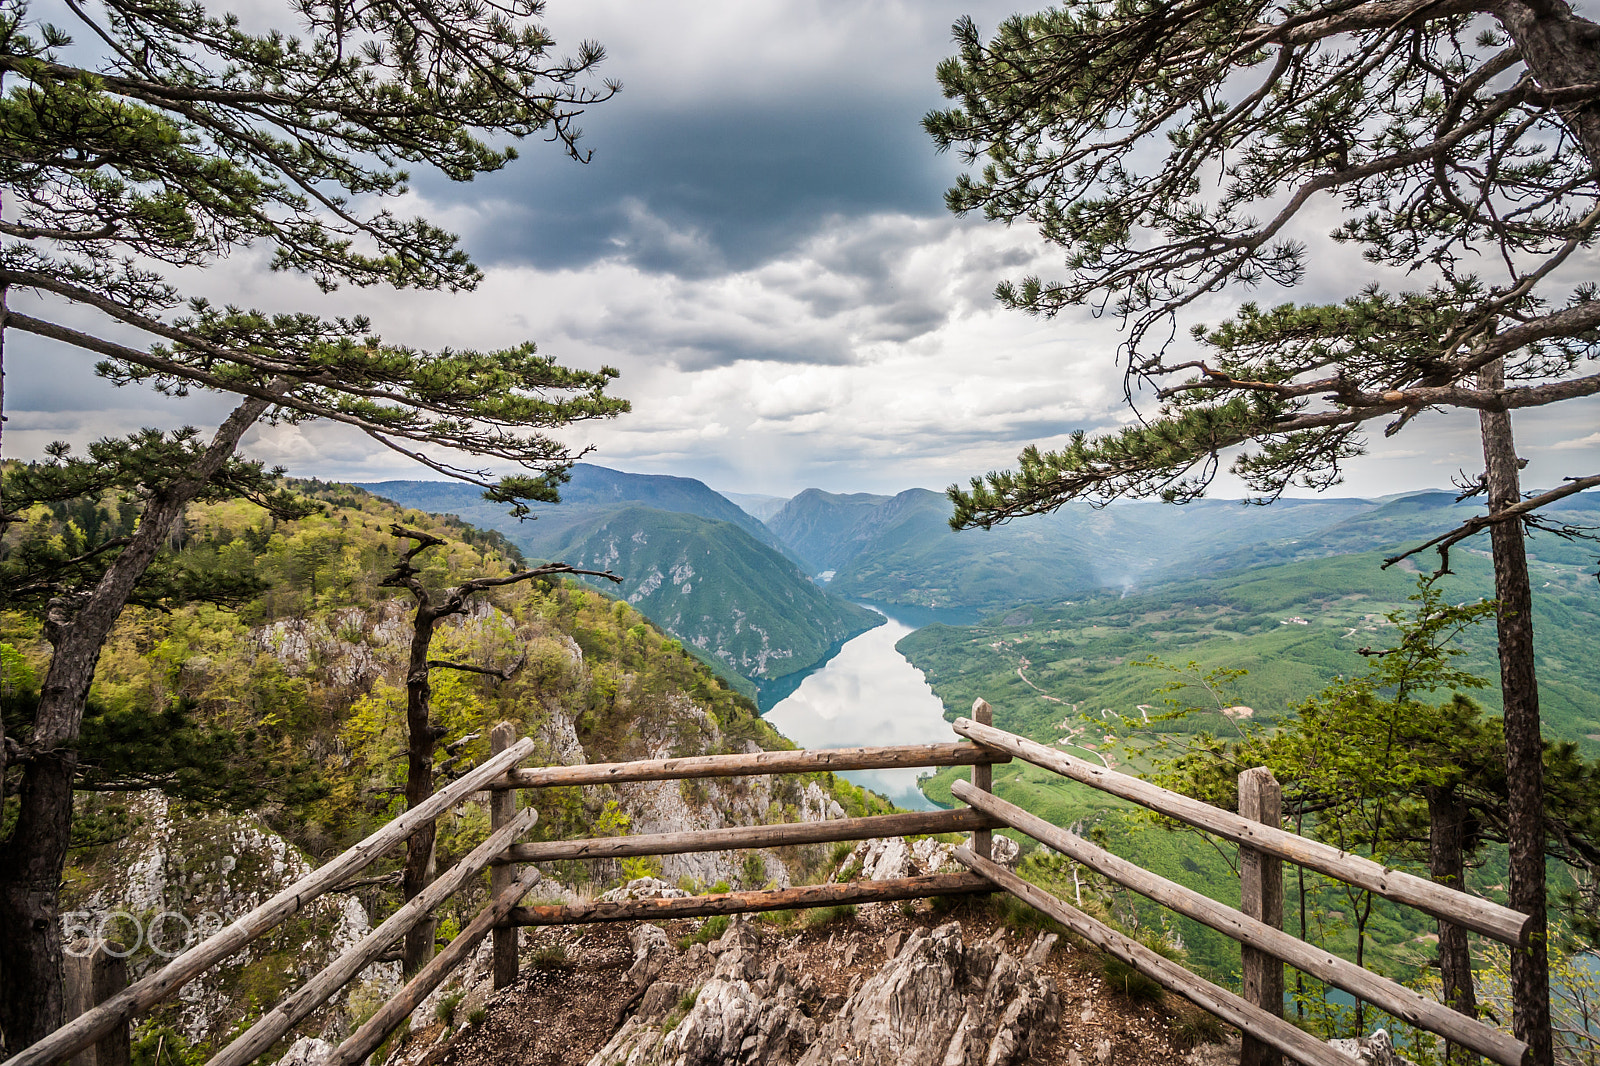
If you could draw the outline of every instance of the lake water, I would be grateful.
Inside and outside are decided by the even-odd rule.
[[[875,607],[864,605],[886,616],[887,622],[846,642],[832,659],[803,678],[797,687],[769,709],[764,717],[785,736],[804,748],[827,748],[943,742],[958,740],[945,718],[942,702],[934,695],[923,674],[895,650],[895,644],[915,628]],[[886,796],[901,807],[916,810],[935,809],[916,786],[917,777],[930,769],[849,771],[840,776]]]

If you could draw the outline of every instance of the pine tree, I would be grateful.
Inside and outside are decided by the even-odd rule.
[[[414,542],[400,556],[393,571],[381,582],[382,586],[409,590],[416,604],[406,677],[407,773],[405,796],[408,809],[418,806],[433,794],[435,785],[434,760],[437,744],[448,733],[432,719],[430,674],[433,669],[451,669],[493,676],[508,681],[523,664],[517,661],[500,672],[483,666],[431,658],[431,649],[438,621],[469,610],[480,592],[564,574],[595,576],[618,582],[622,580],[611,572],[579,569],[563,563],[550,563],[500,576],[474,578],[444,589],[430,588],[415,560],[423,551],[449,543],[427,532],[394,525],[390,530],[399,538]],[[402,872],[402,897],[408,901],[427,887],[434,877],[435,824],[429,822],[407,839],[407,855]],[[435,922],[427,918],[406,934],[404,960],[406,972],[418,971],[433,955]]]
[[[1486,470],[1466,491],[1486,494],[1487,513],[1432,543],[1442,550],[1488,527],[1494,544],[1512,824],[1511,905],[1542,917],[1545,908],[1539,716],[1523,533],[1540,507],[1600,482],[1594,474],[1523,499],[1510,412],[1600,392],[1600,378],[1585,363],[1600,352],[1600,305],[1593,282],[1561,280],[1600,223],[1600,29],[1564,2],[1440,3],[1430,0],[1172,4],[1125,0],[1113,4],[1074,2],[1041,14],[1009,18],[987,44],[969,19],[955,26],[959,52],[937,71],[952,106],[924,119],[937,144],[980,166],[947,193],[951,210],[1032,225],[1067,254],[1065,278],[1001,283],[1001,302],[1043,316],[1080,304],[1120,315],[1128,328],[1121,353],[1130,403],[1148,388],[1160,407],[1124,430],[1093,438],[1079,433],[1060,451],[1024,450],[1016,467],[951,489],[957,528],[992,525],[1079,499],[1100,503],[1128,495],[1186,501],[1203,493],[1233,449],[1231,469],[1265,502],[1293,486],[1324,490],[1363,449],[1367,423],[1387,418],[1386,435],[1405,431],[1422,411],[1461,410],[1479,414]],[[1419,275],[1419,291],[1394,293],[1368,285],[1334,306],[1242,307],[1233,320],[1209,327],[1192,322],[1196,300],[1232,286],[1295,285],[1308,275],[1308,249],[1295,234],[1313,210],[1338,215],[1333,240],[1358,246],[1369,261]],[[1551,1056],[1542,929],[1516,957],[1517,1031],[1544,1064]]]
[[[538,0],[479,5],[435,0],[382,0],[355,4],[303,0],[282,13],[296,32],[247,30],[238,18],[201,5],[68,0],[71,29],[40,22],[21,1],[0,10],[0,185],[4,190],[0,254],[0,343],[19,331],[100,355],[102,376],[181,397],[194,389],[233,394],[239,405],[208,439],[192,429],[101,445],[86,468],[57,453],[58,476],[77,477],[101,465],[120,471],[137,508],[137,527],[119,544],[89,545],[93,559],[66,558],[49,611],[53,654],[26,743],[0,737],[0,773],[14,817],[0,860],[0,1028],[13,1051],[60,1025],[62,1010],[57,892],[69,837],[78,740],[97,655],[123,607],[137,592],[190,503],[246,476],[233,455],[244,433],[261,420],[338,422],[439,472],[469,480],[523,514],[529,501],[553,499],[573,452],[542,430],[627,410],[606,391],[616,371],[567,369],[526,343],[500,351],[425,351],[382,341],[364,320],[219,307],[185,297],[164,270],[208,265],[254,244],[270,248],[273,268],[306,274],[327,292],[344,283],[462,291],[481,276],[452,236],[424,219],[396,217],[381,202],[407,191],[407,166],[423,164],[459,181],[503,166],[517,154],[505,140],[541,134],[581,161],[575,118],[618,88],[591,78],[603,50],[586,42],[569,58],[554,58]],[[460,451],[524,470],[502,479],[446,457]],[[17,517],[8,499],[0,518]]]

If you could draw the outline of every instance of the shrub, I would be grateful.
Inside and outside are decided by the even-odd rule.
[[[454,1024],[456,1011],[465,994],[458,990],[441,998],[437,1003],[435,1009],[435,1015],[437,1020],[448,1027]]]
[[[857,907],[851,903],[812,909],[806,913],[803,922],[806,928],[813,929],[820,928],[836,921],[840,921],[854,917],[857,912]]]
[[[563,941],[554,941],[541,946],[531,953],[530,961],[533,967],[540,970],[572,968],[575,964],[569,959],[567,948]]]
[[[721,937],[726,932],[731,920],[726,916],[715,916],[706,919],[694,933],[681,939],[678,944],[680,949],[686,949],[696,943],[708,943]]]

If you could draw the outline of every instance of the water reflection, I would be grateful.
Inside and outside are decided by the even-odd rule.
[[[849,640],[825,666],[806,677],[795,690],[766,713],[766,720],[801,747],[822,748],[942,742],[957,739],[943,716],[944,706],[928,685],[924,675],[895,650],[895,644],[914,628],[872,606],[887,618],[887,623]],[[884,795],[902,807],[921,811],[935,808],[916,786],[917,777],[929,769],[851,771],[843,774],[846,779]]]

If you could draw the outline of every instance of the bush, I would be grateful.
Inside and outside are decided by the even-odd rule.
[[[461,991],[457,991],[441,998],[437,1003],[435,1009],[435,1015],[437,1020],[448,1027],[454,1024],[456,1011],[465,994]]]
[[[679,949],[686,949],[696,943],[704,944],[720,938],[726,931],[730,923],[730,919],[726,916],[715,916],[706,919],[694,933],[681,939],[678,943]]]
[[[554,969],[569,969],[575,965],[569,958],[565,943],[561,941],[554,941],[541,946],[531,953],[530,962],[535,969],[545,970]]]
[[[820,928],[834,922],[853,918],[857,912],[857,907],[851,903],[812,909],[806,913],[803,922],[806,928],[813,929]]]

